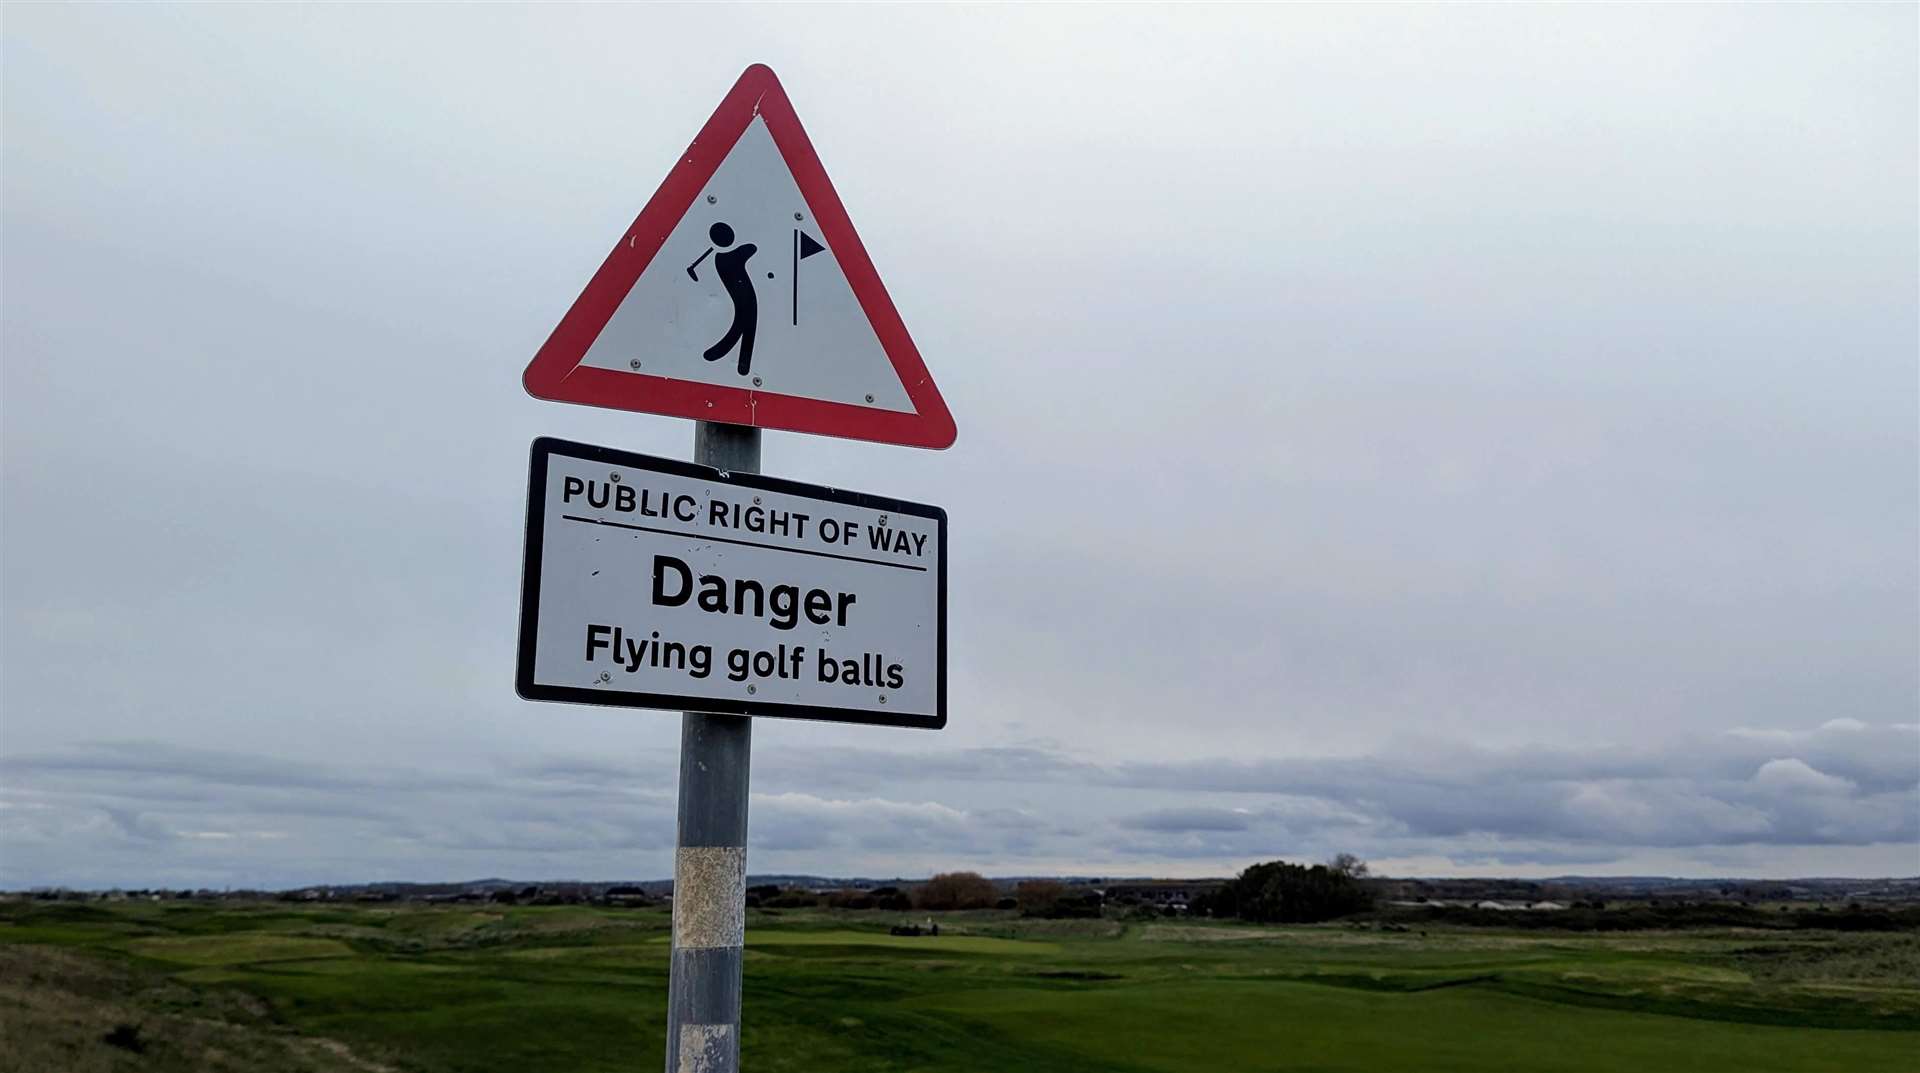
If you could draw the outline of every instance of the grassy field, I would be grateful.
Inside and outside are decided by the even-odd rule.
[[[949,915],[939,937],[893,938],[885,930],[903,914],[807,911],[752,913],[746,962],[745,1067],[769,1071],[1233,1071],[1534,1070],[1905,1071],[1920,1068],[1920,934],[1722,931],[1584,934],[1457,929],[1399,932],[1340,926],[1264,928],[1199,922],[1027,921],[995,913]],[[14,903],[0,904],[0,1073],[110,1070],[609,1071],[653,1068],[661,1061],[669,920],[661,909]]]

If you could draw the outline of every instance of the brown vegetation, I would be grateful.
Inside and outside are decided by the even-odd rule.
[[[998,899],[998,891],[993,882],[974,872],[952,872],[935,875],[914,892],[915,907],[923,910],[940,911],[991,908]]]
[[[271,1069],[288,1073],[387,1073],[391,1068],[358,1055],[336,1040],[293,1035],[273,1025],[262,1002],[237,992],[191,989],[106,962],[42,946],[0,944],[0,1073],[116,1073],[127,1069],[165,1073],[237,1073]]]
[[[1023,915],[1044,917],[1052,914],[1068,892],[1066,885],[1058,881],[1041,879],[1020,882],[1016,887],[1015,898],[1017,907]]]

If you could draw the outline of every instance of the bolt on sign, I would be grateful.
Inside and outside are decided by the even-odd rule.
[[[832,720],[933,729],[945,726],[946,514],[941,508],[542,437],[532,446],[516,689],[526,699]]]
[[[935,448],[949,447],[957,437],[953,420],[777,77],[762,64],[746,69],[525,370],[522,384],[538,398],[721,422]]]

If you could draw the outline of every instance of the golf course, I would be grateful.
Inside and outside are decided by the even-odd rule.
[[[1177,919],[1032,920],[1001,911],[940,914],[938,936],[888,934],[924,914],[825,910],[751,911],[746,946],[743,1068],[759,1071],[1231,1071],[1534,1070],[1907,1071],[1920,1059],[1920,933],[1721,929],[1601,933],[1344,924],[1271,927]],[[664,908],[13,901],[0,904],[0,1072],[113,1070],[612,1071],[656,1068],[663,1056],[670,917]]]

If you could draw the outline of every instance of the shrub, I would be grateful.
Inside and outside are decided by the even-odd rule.
[[[871,892],[855,889],[845,889],[833,892],[827,896],[827,902],[830,907],[835,909],[858,910],[873,909],[877,903]]]
[[[763,897],[760,903],[762,907],[779,909],[819,907],[825,899],[821,896],[799,888],[784,888],[771,897]]]
[[[1306,866],[1274,861],[1251,866],[1207,900],[1206,907],[1214,916],[1234,916],[1248,921],[1267,922],[1308,923],[1329,920],[1372,909],[1374,893],[1356,876],[1320,865]]]
[[[1057,880],[1024,880],[1016,886],[1014,898],[1017,907],[1023,916],[1043,917],[1052,915],[1068,894],[1068,888]]]
[[[935,875],[915,892],[915,903],[919,909],[934,911],[986,908],[997,902],[998,890],[991,881],[975,872],[953,872]]]
[[[1055,918],[1084,918],[1100,916],[1103,900],[1097,891],[1086,889],[1076,890],[1054,880],[1031,880],[1020,883],[1016,888],[1015,903],[1023,916]]]

